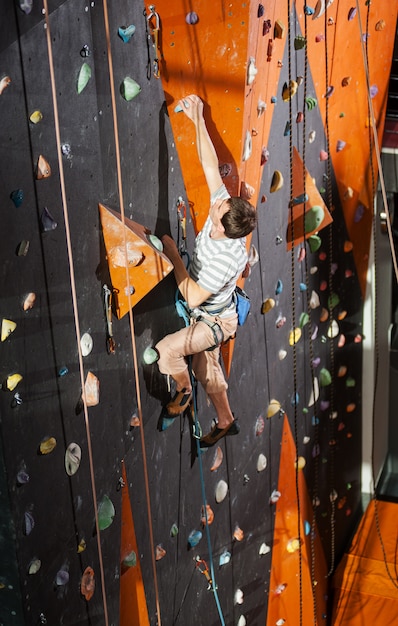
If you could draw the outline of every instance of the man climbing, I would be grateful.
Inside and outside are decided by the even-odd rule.
[[[208,434],[201,438],[201,447],[213,446],[222,436],[239,434],[239,425],[234,419],[227,396],[227,384],[219,360],[221,343],[234,335],[237,327],[236,305],[233,296],[237,280],[245,268],[248,261],[245,238],[255,228],[257,221],[256,209],[248,202],[238,197],[230,197],[220,175],[218,158],[206,126],[203,114],[203,103],[197,95],[189,95],[179,102],[180,107],[195,126],[197,151],[210,193],[210,205],[208,218],[196,239],[190,267],[188,272],[173,239],[166,234],[162,239],[164,252],[173,264],[177,285],[190,311],[191,325],[165,337],[156,346],[159,356],[158,365],[161,373],[171,375],[176,384],[176,393],[166,407],[169,416],[176,416],[187,408],[192,398],[192,387],[186,357],[192,354],[192,371],[201,384],[215,407],[218,421]]]

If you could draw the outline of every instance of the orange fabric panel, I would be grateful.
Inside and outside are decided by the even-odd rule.
[[[303,471],[297,471],[300,511],[300,519],[298,513],[298,504],[296,490],[296,449],[287,416],[285,414],[282,438],[278,485],[278,490],[281,495],[277,503],[271,506],[276,507],[268,606],[267,624],[274,624],[282,618],[288,624],[299,624],[300,598],[299,578],[300,564],[300,551],[289,552],[290,542],[298,537],[298,527],[300,523],[301,553],[301,569],[302,591],[301,604],[303,624],[314,624],[314,605],[316,600],[316,618],[318,624],[323,624],[326,611],[327,581],[326,562],[318,533],[315,529],[314,546],[314,585],[311,578],[312,570],[311,543],[310,534],[305,535],[305,521],[312,523],[312,508],[309,498]],[[280,585],[286,585],[281,594],[277,592]]]
[[[397,517],[398,513],[398,504],[381,501],[377,501],[377,524],[375,503],[371,501],[362,519],[352,542],[349,553],[344,556],[336,571],[333,582],[334,588],[333,624],[337,626],[362,626],[366,624],[392,624],[398,622],[398,588],[393,583],[388,575],[386,564],[392,577],[396,580],[396,548],[398,537]],[[383,543],[382,547],[377,529],[378,524]]]
[[[330,154],[349,235],[354,245],[353,253],[362,290],[365,293],[373,210],[369,171],[370,150],[369,141],[367,82],[363,59],[358,15],[361,19],[362,31],[366,34],[367,20],[367,3],[360,3],[360,12],[352,19],[348,19],[349,11],[357,5],[350,0],[340,0],[329,5],[327,16],[330,20],[327,30],[329,78],[326,82],[325,41],[316,41],[317,36],[325,34],[325,15],[314,19],[307,17],[307,49],[309,64],[316,91],[316,96],[324,124],[326,108],[326,85],[334,87],[334,93],[328,98]],[[397,2],[370,3],[368,42],[369,72],[370,85],[377,85],[378,93],[372,100],[380,143],[382,138],[391,62],[394,43],[397,14]],[[317,158],[320,150],[327,147],[324,138],[317,138],[307,152],[307,158]],[[304,34],[304,16],[303,3],[295,2],[301,29]],[[364,203],[365,212],[359,224],[353,220],[359,203]],[[338,152],[336,148],[338,139],[346,142],[344,149]],[[383,30],[377,31],[376,24],[382,20],[386,23]],[[344,197],[349,187],[353,190],[353,198]],[[310,132],[311,112],[307,112],[307,127]],[[350,83],[344,87],[342,82],[345,77],[350,77]],[[377,183],[377,162],[373,156],[374,169]]]
[[[139,553],[138,551],[127,483],[126,472],[124,462],[122,465],[122,477],[125,484],[122,488],[122,513],[121,536],[121,566],[120,589],[120,626],[150,626],[146,602],[145,592],[140,565],[138,558]],[[137,556],[137,565],[127,568],[123,566],[123,560],[134,550]]]

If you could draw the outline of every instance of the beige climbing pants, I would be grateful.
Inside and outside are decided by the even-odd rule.
[[[187,356],[192,356],[192,369],[196,379],[200,382],[207,393],[216,393],[226,390],[228,386],[219,361],[220,351],[219,346],[212,350],[207,350],[215,345],[214,333],[208,324],[195,318],[191,318],[191,325],[165,337],[155,346],[160,356],[158,363],[160,372],[167,375],[179,374],[188,369]],[[206,315],[201,316],[211,323],[216,323],[221,327],[224,342],[235,334],[237,327],[237,314],[224,318]]]

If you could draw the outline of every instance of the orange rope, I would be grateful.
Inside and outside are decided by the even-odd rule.
[[[64,217],[69,266],[72,298],[79,363],[79,369],[82,391],[82,395],[87,441],[92,495],[95,514],[95,522],[103,602],[105,623],[105,626],[109,625],[105,585],[105,580],[100,535],[100,531],[97,512],[98,510],[96,492],[95,477],[90,432],[88,410],[85,394],[85,387],[83,361],[80,343],[80,330],[77,301],[77,297],[69,223],[69,219],[65,184],[61,145],[60,130],[56,89],[54,67],[52,50],[48,6],[47,0],[43,0],[45,18],[50,77],[52,94],[57,151],[62,201]]]
[[[126,265],[127,292],[129,307],[129,316],[136,388],[137,394],[137,409],[140,422],[140,429],[143,463],[145,488],[149,531],[149,535],[151,550],[151,558],[153,573],[155,593],[156,607],[158,619],[158,626],[161,626],[159,594],[156,569],[155,549],[153,533],[148,472],[143,422],[140,386],[138,371],[138,366],[137,351],[135,339],[134,324],[130,294],[130,282],[128,268]],[[110,38],[110,33],[107,0],[104,0],[103,6],[104,10],[104,19],[108,61],[114,129],[115,147],[118,187],[122,222],[125,226],[125,216],[121,167],[120,150],[117,114],[114,81],[113,65]],[[124,228],[124,239],[125,255],[127,259],[127,246],[126,233]]]

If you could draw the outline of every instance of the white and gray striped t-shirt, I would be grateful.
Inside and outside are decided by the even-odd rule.
[[[212,239],[210,235],[212,224],[210,217],[208,217],[202,229],[197,236],[190,266],[190,276],[204,289],[214,294],[201,306],[206,308],[206,312],[215,314],[231,303],[232,296],[239,276],[243,271],[247,262],[246,237],[238,239]],[[224,184],[210,197],[212,205],[217,199],[226,199],[230,197]],[[231,314],[229,310],[223,313]]]

